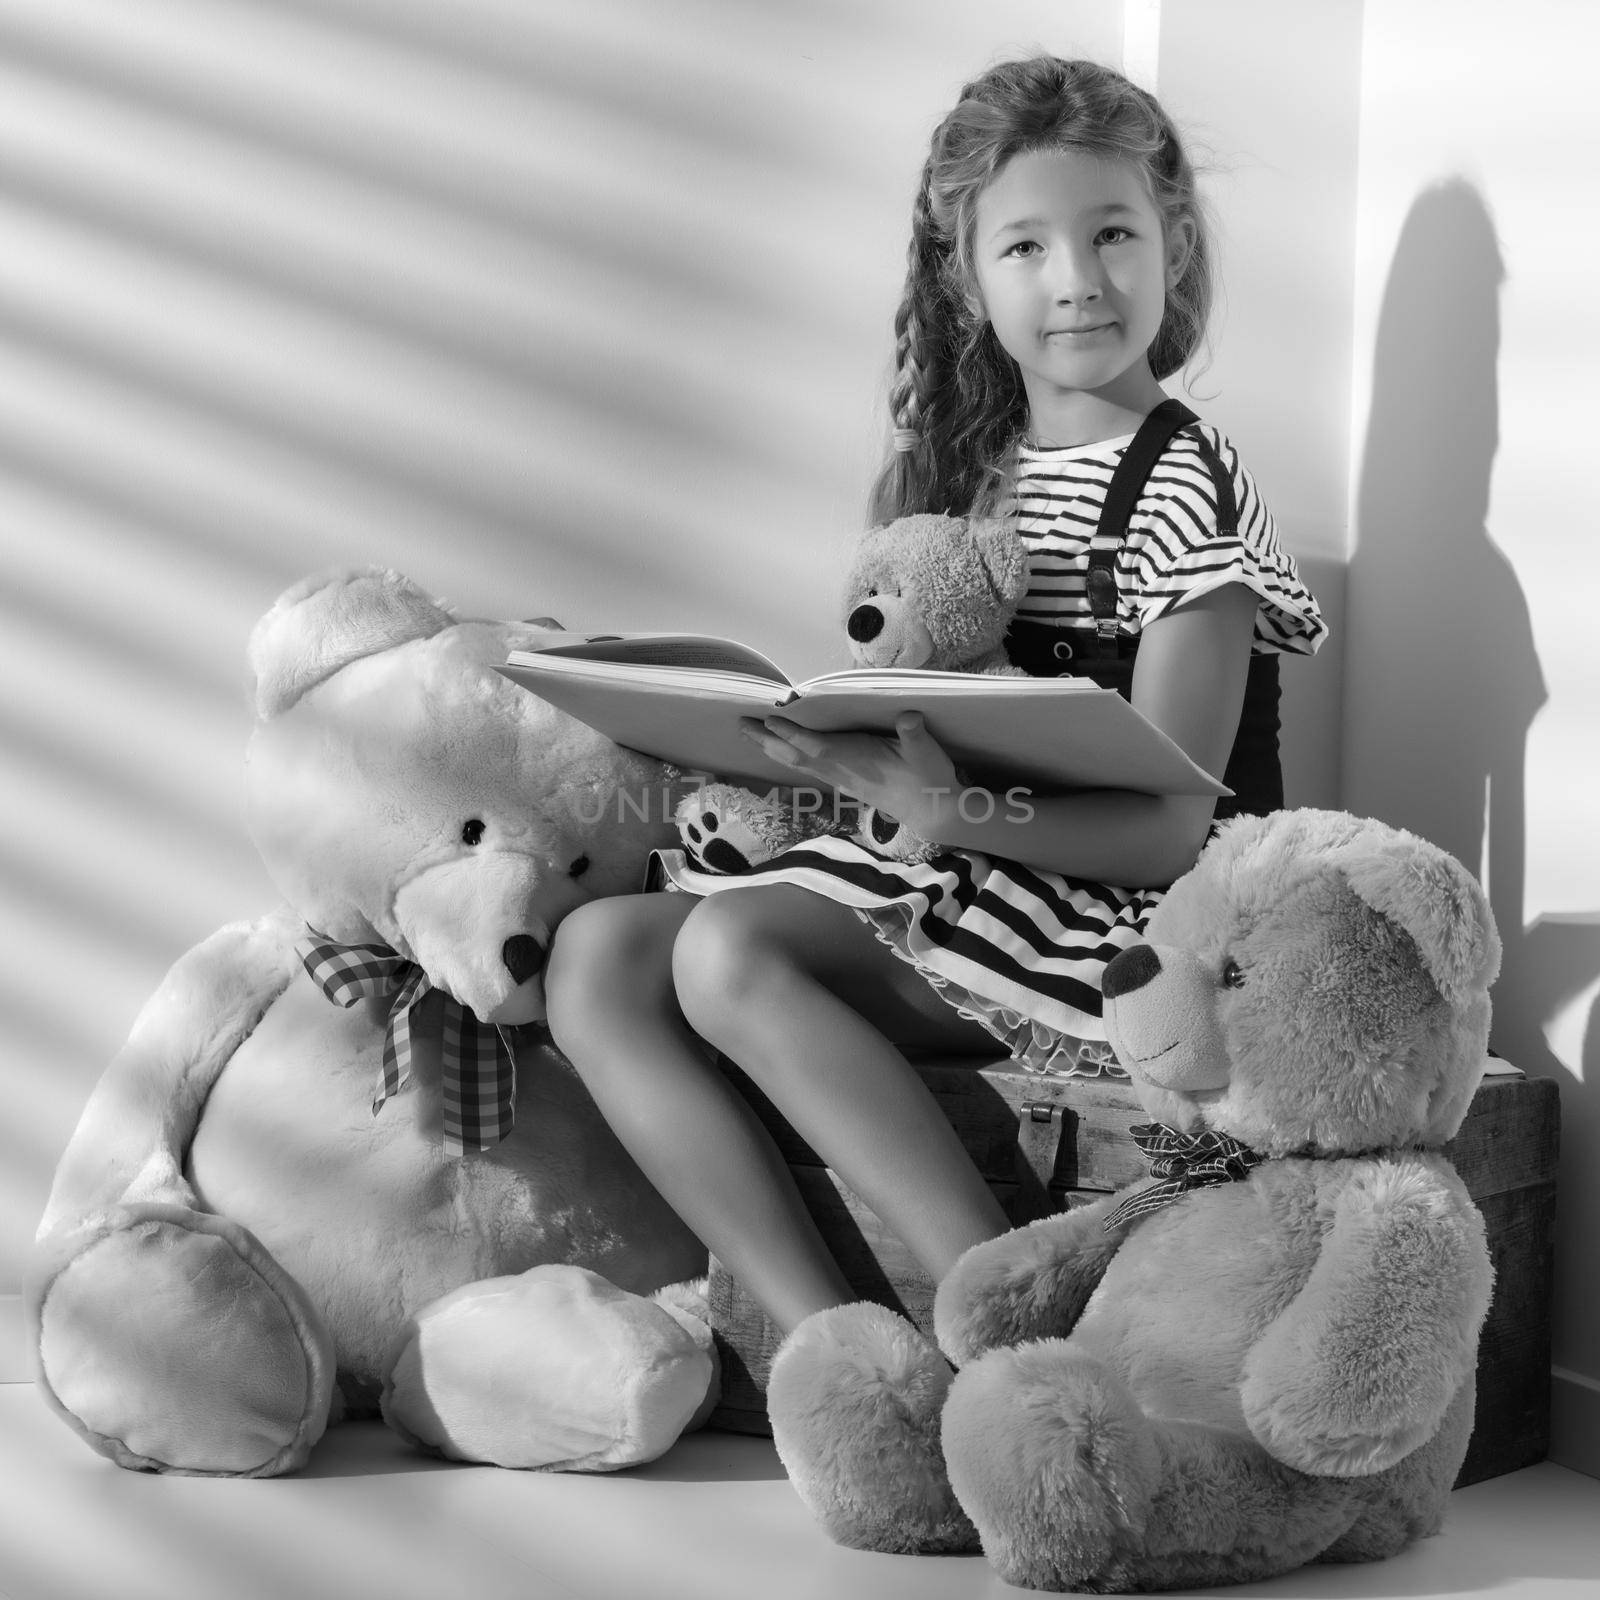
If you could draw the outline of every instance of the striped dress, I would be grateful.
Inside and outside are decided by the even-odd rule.
[[[803,886],[854,908],[887,946],[918,969],[964,1017],[983,1023],[1025,1067],[1045,1073],[1083,1075],[1118,1071],[1104,1037],[1099,975],[1111,957],[1138,940],[1164,890],[1114,887],[1029,867],[969,850],[951,849],[922,864],[887,861],[848,838],[828,837],[802,844],[737,878],[706,873],[677,851],[662,862],[674,888],[704,895],[734,885],[780,882]],[[1231,476],[1238,512],[1237,537],[1218,534],[1213,480],[1192,431],[1179,432],[1155,464],[1130,518],[1116,557],[1119,634],[1132,636],[1179,605],[1227,583],[1243,583],[1259,597],[1252,651],[1310,654],[1327,633],[1318,608],[1280,544],[1274,521],[1232,446],[1214,429],[1198,424]],[[1089,552],[1108,485],[1131,435],[1077,448],[1020,451],[1013,509],[1029,555],[1030,582],[1017,616],[1023,621],[1072,629],[1092,626],[1085,581]]]

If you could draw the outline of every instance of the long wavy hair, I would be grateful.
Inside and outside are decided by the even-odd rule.
[[[1108,67],[1046,56],[1000,64],[964,87],[959,102],[935,130],[915,200],[905,288],[895,318],[895,369],[888,400],[896,441],[874,487],[868,511],[873,524],[911,513],[992,510],[1003,495],[1009,460],[1027,419],[1026,397],[1017,366],[999,344],[982,310],[973,259],[973,232],[977,198],[1011,158],[1023,153],[1066,149],[1133,163],[1142,171],[1167,236],[1187,222],[1194,240],[1182,278],[1168,291],[1163,319],[1148,356],[1158,380],[1183,368],[1203,337],[1213,294],[1211,239],[1193,168],[1176,129],[1154,97]]]

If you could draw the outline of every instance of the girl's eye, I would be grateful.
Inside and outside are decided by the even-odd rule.
[[[460,835],[462,843],[470,847],[480,843],[485,833],[485,825],[482,820],[474,818],[464,823]]]
[[[1024,258],[1030,256],[1040,248],[1037,242],[1029,240],[1020,240],[1010,246],[1006,253],[1009,256]]]
[[[1240,988],[1244,986],[1245,980],[1245,975],[1239,964],[1230,958],[1224,965],[1221,972],[1221,983],[1224,988]]]
[[[1130,230],[1122,227],[1113,226],[1102,230],[1100,236],[1101,242],[1107,244],[1118,244],[1132,237]]]

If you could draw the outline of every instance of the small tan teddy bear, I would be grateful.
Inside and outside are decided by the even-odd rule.
[[[882,1550],[982,1550],[1006,1582],[1051,1590],[1124,1592],[1255,1581],[1313,1562],[1379,1560],[1438,1528],[1472,1428],[1476,1348],[1493,1281],[1482,1218],[1440,1148],[1459,1127],[1482,1074],[1499,945],[1485,894],[1455,859],[1413,835],[1336,812],[1296,811],[1229,821],[1152,915],[1146,943],[1118,955],[1103,976],[1108,1035],[1151,1121],[1131,1130],[1151,1161],[1152,1181],[972,1248],[939,1286],[934,1319],[940,1350],[884,1307],[860,1303],[817,1314],[793,1331],[775,1356],[767,1395],[775,1442],[802,1497],[838,1542]]]
[[[844,592],[844,627],[851,656],[857,667],[935,670],[1022,676],[1006,657],[1003,639],[1028,583],[1027,551],[1011,522],[919,513],[867,531],[862,537]],[[743,872],[812,837],[846,830],[831,806],[809,807],[781,789],[765,797],[729,784],[716,784],[685,798],[677,814],[681,840],[692,858],[712,871]],[[929,859],[937,849],[885,814],[865,805],[852,814],[851,836],[878,855],[905,861]]]
[[[919,513],[865,532],[845,588],[845,628],[853,661],[860,666],[1022,675],[1006,656],[1003,639],[1029,581],[1026,549],[1011,522]]]

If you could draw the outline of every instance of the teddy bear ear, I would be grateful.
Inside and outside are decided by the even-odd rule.
[[[1026,547],[1016,531],[1014,521],[1008,518],[973,518],[969,529],[974,545],[1002,603],[1011,604],[1020,600],[1028,585],[1028,563]]]
[[[314,576],[286,590],[254,628],[248,646],[248,659],[254,677],[257,716],[265,720],[283,711],[311,689],[354,660],[417,639],[427,638],[454,624],[455,616],[402,575],[386,569],[369,568]]]
[[[1381,835],[1361,834],[1338,853],[1338,865],[1356,895],[1411,936],[1442,995],[1453,1004],[1461,1004],[1493,982],[1500,968],[1501,946],[1490,904],[1480,884],[1453,856],[1420,837],[1398,830],[1384,830]]]

